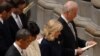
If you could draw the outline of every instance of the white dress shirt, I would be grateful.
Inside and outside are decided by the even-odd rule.
[[[14,41],[14,44],[13,44],[19,52],[21,55],[22,56],[23,54],[22,55],[22,50]]]
[[[0,18],[0,22],[3,24],[4,23],[1,17]]]

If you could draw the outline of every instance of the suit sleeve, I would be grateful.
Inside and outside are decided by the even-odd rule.
[[[78,37],[77,39],[79,47],[85,47],[86,41],[82,39],[81,39]]]
[[[64,54],[62,55],[67,56],[75,56],[75,50],[73,49],[67,48],[62,49],[64,50]]]

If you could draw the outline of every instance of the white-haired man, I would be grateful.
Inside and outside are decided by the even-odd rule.
[[[65,3],[63,13],[62,13],[60,18],[58,20],[62,23],[63,27],[63,31],[62,29],[61,34],[59,37],[59,41],[60,41],[62,46],[65,48],[64,52],[66,52],[65,56],[76,56],[81,55],[84,51],[83,52],[82,47],[85,47],[86,43],[88,45],[89,44],[93,44],[97,42],[93,41],[86,41],[81,39],[77,36],[77,32],[75,27],[76,27],[73,21],[73,19],[77,16],[78,8],[78,4],[76,2],[72,1],[67,1],[67,3]]]

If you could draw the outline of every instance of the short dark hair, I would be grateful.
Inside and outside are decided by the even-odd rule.
[[[16,40],[20,40],[21,39],[26,40],[29,35],[30,37],[31,33],[26,29],[22,29],[18,30],[18,31],[16,35]]]
[[[36,36],[40,33],[40,29],[38,25],[34,22],[30,21],[28,24],[28,29],[32,35],[32,36]]]
[[[4,11],[9,12],[10,11],[12,7],[9,3],[4,3],[6,4],[0,5],[0,13],[2,13]]]
[[[14,8],[16,8],[21,4],[27,3],[26,2],[25,0],[10,0],[12,1],[8,1],[8,3],[12,4]]]

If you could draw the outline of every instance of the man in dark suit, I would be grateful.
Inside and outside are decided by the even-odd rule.
[[[58,20],[62,23],[63,27],[63,31],[62,29],[61,34],[59,37],[58,42],[59,40],[61,44],[65,49],[65,51],[66,55],[64,56],[70,56],[81,55],[84,51],[82,49],[83,46],[84,48],[87,43],[87,46],[90,42],[92,44],[96,42],[92,41],[88,41],[86,42],[86,41],[81,39],[77,36],[77,32],[75,27],[76,27],[73,21],[73,20],[76,16],[78,11],[78,6],[76,2],[72,1],[68,1],[64,6],[64,8],[63,13],[62,13],[60,18]]]
[[[10,5],[5,3],[5,4],[0,5],[0,56],[4,56],[5,53],[9,47],[12,43],[11,44],[12,39],[11,38],[11,34],[9,28],[9,27],[6,20],[7,20],[7,19],[10,15],[10,9],[11,9]]]
[[[6,56],[25,56],[25,51],[22,51],[27,48],[29,44],[33,41],[33,38],[31,34],[28,30],[24,29],[22,29],[18,31],[16,35],[16,39],[13,45],[10,47],[5,55]]]
[[[21,14],[21,9],[19,9],[19,6],[22,7],[21,5],[25,3],[24,1],[20,0],[19,0],[16,2],[12,0],[8,2],[11,3],[13,5],[12,10],[11,16],[9,18],[9,20],[8,20],[11,31],[12,37],[13,37],[13,41],[15,41],[15,35],[18,30],[23,28],[27,28],[27,24],[28,20],[26,16],[25,18],[25,16],[22,12]]]

